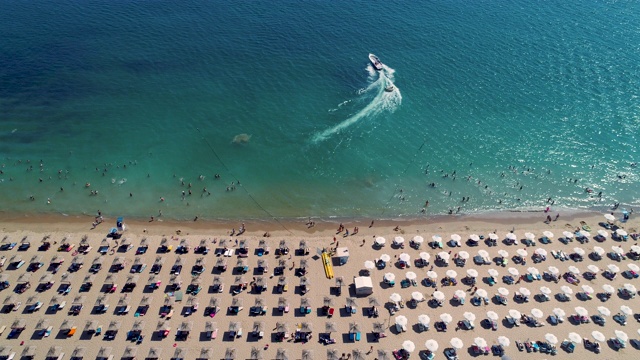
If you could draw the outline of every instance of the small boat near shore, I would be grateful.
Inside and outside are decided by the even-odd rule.
[[[383,69],[383,65],[379,58],[373,54],[370,53],[369,55],[369,59],[373,66],[377,71],[381,71]]]
[[[385,87],[385,91],[388,92],[393,92],[395,90],[395,86],[393,84],[389,84],[389,85]]]

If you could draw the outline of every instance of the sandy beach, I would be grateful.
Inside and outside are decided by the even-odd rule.
[[[613,246],[620,246],[626,254],[636,242],[632,239],[622,242],[608,238],[601,243],[594,239],[600,222],[606,221],[600,213],[588,213],[564,216],[548,224],[543,223],[541,213],[516,213],[482,217],[445,217],[429,221],[377,221],[370,227],[370,220],[343,222],[350,235],[336,234],[338,223],[318,221],[311,229],[303,221],[282,224],[267,222],[246,223],[246,232],[239,236],[230,236],[231,227],[237,229],[242,225],[209,222],[127,221],[123,237],[117,240],[107,240],[110,249],[102,256],[97,250],[116,220],[105,215],[105,222],[91,230],[91,217],[20,217],[4,214],[1,220],[2,244],[16,242],[14,249],[0,252],[6,259],[1,274],[11,285],[0,293],[4,306],[21,302],[19,310],[0,314],[5,329],[1,341],[3,353],[15,353],[18,359],[26,348],[34,352],[34,359],[45,359],[52,348],[70,358],[75,350],[84,348],[84,358],[92,359],[110,352],[117,359],[133,356],[139,359],[152,357],[150,352],[162,359],[226,358],[226,349],[234,349],[236,359],[281,358],[281,348],[289,359],[303,359],[303,350],[310,350],[313,359],[328,359],[328,350],[335,349],[338,355],[358,357],[361,350],[365,359],[381,358],[377,351],[400,349],[407,339],[415,343],[412,358],[418,358],[427,340],[434,339],[439,345],[434,358],[441,359],[452,338],[458,337],[464,345],[458,352],[459,359],[473,358],[470,348],[478,336],[484,338],[489,347],[498,344],[498,337],[505,336],[511,340],[504,352],[513,359],[551,358],[548,354],[518,352],[515,341],[544,341],[547,333],[555,334],[558,339],[556,358],[583,357],[634,358],[637,351],[629,341],[622,350],[615,350],[606,342],[602,342],[600,355],[588,350],[579,342],[571,355],[559,347],[572,331],[593,341],[592,331],[601,331],[607,340],[615,337],[614,330],[625,331],[630,340],[640,338],[638,322],[630,315],[624,327],[611,318],[625,305],[640,313],[636,300],[619,297],[617,290],[625,284],[638,285],[638,279],[625,279],[622,274],[633,260],[614,261],[605,254],[598,262],[588,256],[600,245],[608,255]],[[242,282],[249,283],[262,275],[267,290],[259,294],[248,289],[236,295],[231,293],[236,277],[237,251],[231,256],[215,255],[223,239],[227,248],[237,250],[243,241],[249,250]],[[524,276],[534,266],[541,274],[556,266],[562,276],[572,265],[580,270],[578,286],[561,279],[557,283],[545,279],[506,284],[501,279],[515,269]],[[328,251],[336,247],[348,247],[350,255],[345,265],[332,266],[335,276],[345,280],[341,296],[329,290],[336,285],[336,279],[327,279],[319,253],[324,249]],[[365,261],[379,259],[383,253],[391,258],[385,269],[372,269],[373,294],[367,297],[355,296],[351,283],[364,268]],[[585,307],[589,316],[597,315],[599,306],[606,306],[611,313],[604,326],[590,323],[577,325],[568,320],[577,307]],[[284,323],[290,335],[303,323],[311,327],[312,337],[309,342],[276,341],[276,323]],[[432,299],[435,289],[422,283],[430,269],[437,273],[437,290],[445,294],[442,307],[434,307],[427,301],[410,304],[412,292],[420,292],[426,300]],[[530,316],[534,308],[542,311],[541,327],[510,326],[505,318],[512,309]],[[464,285],[462,280],[470,268],[478,271],[476,288],[487,291],[490,302],[476,307],[471,302],[473,286]],[[612,285],[616,292],[604,303],[593,294],[591,300],[581,300],[577,295],[587,283],[599,294],[604,284]],[[182,301],[175,302],[178,292],[166,288],[171,281],[170,270],[177,260],[182,264]],[[573,232],[584,225],[591,228],[590,241],[582,244],[575,239],[565,244],[559,241],[565,231]],[[485,237],[494,230],[498,237],[497,246],[468,246],[465,242],[473,233]],[[185,293],[192,280],[191,270],[198,260],[206,269],[198,278],[202,290],[193,297]],[[281,294],[277,289],[279,276],[272,273],[280,260],[284,260],[288,291]],[[308,294],[300,295],[300,277],[294,274],[304,259],[307,263]],[[334,344],[324,345],[318,341],[328,322],[335,322]],[[102,269],[91,279],[93,286],[87,291],[80,291],[93,262],[102,262]],[[386,307],[393,293],[399,294],[407,305],[392,315]],[[555,259],[550,252],[562,251],[568,255],[575,253],[581,247],[585,253],[583,261]],[[476,315],[473,330],[456,330],[456,323],[464,319],[465,311]],[[433,324],[446,312],[453,318],[446,332],[437,332]],[[555,326],[550,324],[548,318],[556,307],[566,311],[565,321]],[[497,330],[483,327],[487,311],[494,311],[499,317]],[[457,286],[442,286],[440,282],[448,270],[456,270]],[[610,263],[619,266],[619,274],[612,280],[604,279],[602,272]],[[16,338],[7,338],[16,320],[24,320],[25,330]],[[268,309],[264,315],[252,316],[249,310],[261,298]],[[138,328],[144,338],[140,344],[126,341],[127,331]],[[492,264],[476,265],[473,259],[481,249],[487,251]],[[500,305],[492,300],[500,287],[508,290],[507,305]],[[349,341],[350,323],[358,323],[362,336],[360,341]],[[572,288],[571,301],[562,302],[555,298],[564,285]],[[517,303],[513,296],[524,287],[531,291],[529,302]],[[159,314],[166,301],[174,302],[174,314],[169,320]],[[628,223],[616,223],[630,234],[636,232],[639,223],[633,216]],[[335,315],[329,319],[322,311],[325,297],[331,297]],[[375,341],[372,332],[375,322],[383,323],[386,337]],[[82,259],[74,255],[83,239],[93,248]],[[546,261],[534,264],[531,257],[539,247],[547,251]],[[48,273],[55,284],[41,293],[35,290]],[[416,286],[401,287],[407,271],[416,273]],[[601,270],[592,281],[582,277],[591,263]],[[526,265],[516,264],[511,259],[519,249],[526,250]],[[540,302],[536,295],[544,285],[551,290],[550,301]],[[418,316],[424,314],[431,319],[428,331],[419,331]],[[507,251],[509,262],[505,267],[493,263],[501,250]],[[435,264],[436,256],[441,250],[451,255],[448,265]],[[52,327],[51,335],[43,338],[38,334],[42,319]],[[243,335],[232,339],[228,333],[231,323],[239,323]],[[369,317],[371,297],[378,299],[379,318]],[[226,311],[237,298],[241,300],[243,308],[236,316]],[[395,324],[398,315],[407,317],[406,331],[398,333]],[[302,297],[308,298],[311,313],[303,315],[298,310]],[[434,235],[442,236],[443,249],[433,249],[428,245]],[[262,239],[270,248],[270,253],[259,256],[254,252]],[[463,267],[453,262],[462,250],[471,255]],[[497,269],[496,284],[491,286],[483,281],[491,269]],[[212,300],[221,310],[213,317],[203,315]],[[430,255],[429,265],[422,267],[415,264],[422,251]],[[185,340],[175,338],[180,326],[193,327]],[[21,294],[14,292],[20,280],[28,280],[32,286]],[[397,262],[403,252],[410,257],[409,268],[400,269]],[[92,320],[90,327],[102,326],[102,335],[96,336],[83,331]],[[105,314],[95,314],[95,306],[99,300],[110,306]],[[525,246],[522,242],[527,232],[535,234],[535,246]],[[278,310],[279,297],[285,297],[291,311],[285,313]],[[277,255],[277,249],[283,239],[291,250],[288,255]],[[416,235],[425,238],[419,250],[412,248],[409,243]],[[461,235],[461,247],[452,247],[447,244],[453,234]],[[133,264],[147,265],[136,278],[130,279]],[[205,255],[193,254],[203,239],[210,251]],[[310,253],[304,257],[297,253],[301,240],[305,240]],[[467,294],[463,305],[452,299],[457,289]],[[539,243],[545,230],[555,234],[550,244]],[[356,313],[349,313],[344,309],[350,296],[355,300]],[[72,286],[68,294],[60,296],[57,292],[65,280]],[[103,337],[110,326],[119,330],[113,341]],[[170,253],[157,253],[163,239],[173,248]],[[252,334],[255,322],[262,322],[263,338]],[[503,241],[512,230],[519,244],[507,245]],[[118,303],[131,306],[128,314],[116,315]],[[85,305],[78,315],[68,315],[73,303]],[[395,274],[395,287],[383,282],[386,272]],[[145,316],[135,316],[141,302],[149,302]],[[151,276],[162,284],[155,291],[146,286]],[[225,285],[222,293],[213,292],[214,277]],[[105,293],[103,284],[118,283],[116,293]],[[182,243],[190,246],[190,252],[180,255],[174,250]],[[130,293],[121,293],[126,282],[135,282],[137,286]],[[150,275],[150,269],[159,260],[163,265],[158,275]],[[124,261],[124,268],[118,272],[110,272],[113,262]],[[267,270],[263,275],[256,272],[259,260],[266,261]],[[207,323],[218,330],[216,340],[207,335]],[[149,247],[145,254],[135,254],[144,238]],[[404,249],[391,245],[397,236],[405,239]],[[198,310],[184,317],[185,307],[198,303]],[[226,260],[227,270],[222,272],[216,269],[218,259]],[[64,242],[75,245],[69,252],[56,250]],[[42,262],[43,266],[32,273],[28,271],[31,262]],[[74,259],[84,265],[77,272],[69,271]],[[28,305],[38,302],[44,304],[38,311],[29,312]],[[64,309],[53,311],[49,306],[66,300]],[[374,246],[374,240],[379,237],[387,239],[384,247]],[[46,252],[37,250],[44,240],[52,244]],[[17,249],[24,240],[32,245],[25,252]],[[57,272],[53,273],[52,260],[58,262],[64,260]],[[169,327],[170,331],[165,339],[157,330]],[[77,327],[76,333],[68,338],[68,328]],[[26,262],[17,269],[11,264],[21,260]],[[127,345],[136,348],[135,355],[126,350]],[[123,241],[133,246],[119,248]],[[351,235],[357,225],[359,233]]]

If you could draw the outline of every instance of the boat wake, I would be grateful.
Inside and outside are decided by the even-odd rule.
[[[347,128],[362,119],[374,117],[383,112],[393,112],[400,106],[402,98],[400,91],[393,83],[393,74],[396,71],[383,64],[383,71],[376,71],[370,64],[367,68],[369,75],[369,79],[371,82],[367,87],[359,90],[358,94],[361,100],[373,95],[373,97],[370,102],[356,113],[334,126],[321,132],[315,134],[312,139],[312,142],[317,143],[326,140],[335,134]],[[346,101],[338,106],[340,107],[348,102]]]

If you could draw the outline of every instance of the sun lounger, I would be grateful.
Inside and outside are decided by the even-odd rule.
[[[216,328],[211,334],[211,339],[216,339],[218,334],[218,328]]]

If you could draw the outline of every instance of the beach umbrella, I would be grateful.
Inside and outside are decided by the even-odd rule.
[[[26,358],[35,358],[36,354],[37,347],[33,345],[32,345],[24,348],[21,355]]]
[[[422,244],[424,242],[424,238],[421,236],[416,235],[416,236],[413,237],[413,242],[417,244]]]
[[[623,286],[626,290],[632,293],[636,293],[637,291],[635,286],[631,284],[627,283],[626,282]]]
[[[616,234],[622,237],[626,237],[628,234],[625,230],[621,229],[617,229],[616,232]]]
[[[480,337],[476,337],[474,340],[474,344],[479,347],[486,347],[487,345],[487,343],[485,339]]]
[[[523,296],[527,296],[527,297],[531,295],[531,291],[528,288],[522,287],[519,290],[519,291]]]
[[[386,324],[383,322],[374,322],[373,325],[373,332],[378,333],[382,333],[386,327]]]
[[[282,348],[278,348],[276,352],[275,360],[288,360],[288,353],[287,349]]]
[[[497,277],[499,274],[497,270],[493,269],[488,269],[488,271],[489,275],[493,277]]]
[[[359,349],[354,349],[352,350],[353,360],[365,360],[365,355],[363,351]]]
[[[433,352],[437,351],[439,346],[438,345],[437,341],[432,339],[430,339],[425,342],[425,346],[429,351]]]
[[[371,270],[375,268],[375,263],[372,261],[368,260],[364,262],[364,265],[365,269]]]
[[[375,239],[375,243],[378,245],[384,245],[386,243],[386,239],[383,237],[378,237]]]
[[[454,292],[454,295],[459,298],[465,298],[466,296],[466,295],[465,291],[459,289]]]
[[[468,269],[467,271],[467,275],[474,278],[478,276],[478,274],[477,270],[473,269]]]
[[[405,317],[406,316],[400,315],[395,318],[395,323],[401,326],[406,326],[408,322],[407,318]]]
[[[539,275],[539,270],[537,268],[533,267],[529,267],[526,271],[532,275],[536,276]]]
[[[472,322],[476,320],[476,315],[474,313],[470,312],[465,312],[463,315],[464,318],[469,321]]]
[[[224,358],[224,360],[234,360],[236,357],[236,349],[234,348],[226,348]]]
[[[514,268],[515,267],[510,267],[508,270],[509,274],[511,274],[513,276],[519,276],[519,272],[518,269]]]
[[[412,341],[408,340],[405,340],[402,345],[402,348],[408,352],[412,353],[415,349],[415,345]]]
[[[546,257],[547,255],[547,251],[543,248],[537,248],[535,251],[535,253],[541,256]]]
[[[594,330],[596,331],[592,331],[591,336],[597,341],[604,342],[605,340],[605,336],[600,331]]]
[[[456,242],[460,242],[461,240],[461,236],[457,234],[452,234],[451,236],[451,240],[455,241]]]
[[[487,297],[487,291],[483,289],[479,289],[477,290],[476,291],[476,295],[483,298]]]
[[[432,238],[432,240],[436,242],[440,242],[442,241],[442,237],[438,235],[433,235]]]
[[[423,325],[427,326],[430,324],[430,320],[429,316],[425,314],[422,314],[418,316],[418,323],[422,324]]]
[[[638,272],[640,271],[640,267],[637,265],[633,263],[629,263],[628,265],[627,263],[628,268],[632,271],[637,273]]]
[[[433,294],[433,297],[437,300],[444,300],[445,298],[445,294],[443,292],[439,291],[435,291]]]
[[[597,273],[598,273],[600,269],[595,265],[593,264],[591,264],[587,266],[587,268],[590,272]]]
[[[606,316],[610,316],[611,312],[607,307],[602,306],[598,306],[597,309],[597,310],[601,315]]]
[[[557,267],[553,266],[549,266],[548,269],[550,273],[554,275],[558,275],[560,271],[559,270]]]
[[[521,313],[518,311],[514,309],[510,309],[508,313],[510,317],[511,317],[515,319],[520,319],[521,317]]]
[[[406,241],[405,240],[404,238],[400,236],[397,236],[394,238],[394,242],[397,244],[402,244]]]
[[[377,358],[380,360],[389,360],[392,358],[389,351],[384,349],[378,349],[377,352]],[[337,356],[336,355],[336,360],[337,360]],[[327,359],[330,360],[334,360],[332,359]],[[394,358],[395,360],[395,357]]]
[[[615,253],[620,255],[624,254],[624,250],[619,246],[612,246],[611,248],[614,253],[615,251]]]
[[[488,311],[486,314],[487,318],[491,320],[497,320],[499,317],[497,313],[493,311]]]
[[[619,272],[620,270],[618,266],[614,264],[609,264],[607,267],[610,272],[615,273]]]
[[[580,236],[587,238],[591,237],[591,236],[590,232],[584,230],[580,230],[579,232]]]
[[[313,358],[313,351],[308,349],[304,349],[303,351],[302,349],[301,360],[312,360]]]
[[[615,216],[612,214],[604,214],[605,219],[609,221],[615,221]]]
[[[548,333],[545,336],[545,340],[551,344],[554,345],[558,343],[558,339],[557,338],[554,334]]]
[[[528,253],[525,249],[517,249],[516,252],[519,256],[524,257],[525,257],[529,254]]]
[[[454,270],[451,269],[446,271],[446,276],[453,278],[457,277],[457,272]]]
[[[485,250],[479,250],[478,253],[478,255],[484,258],[487,258],[489,255],[487,251]]]
[[[572,332],[568,334],[568,338],[573,342],[579,343],[582,342],[582,337],[578,334],[574,332]]]
[[[406,272],[405,277],[410,280],[414,280],[418,277],[417,276],[415,272],[408,271],[410,272]]]
[[[599,229],[597,232],[599,236],[600,236],[606,239],[607,238],[609,237],[609,233],[605,230],[603,229]]]
[[[596,246],[595,245],[593,249],[595,253],[601,256],[605,253],[605,251],[602,247]]]
[[[444,313],[440,315],[440,317],[441,321],[448,324],[449,323],[452,321],[452,317],[451,315],[447,313]]]
[[[342,357],[339,357],[338,350],[334,349],[327,349],[327,360],[335,360],[342,359]],[[386,359],[388,360],[388,358]]]
[[[458,257],[464,260],[465,260],[469,259],[470,255],[467,251],[461,251],[458,253]]]
[[[538,319],[542,318],[543,317],[543,313],[542,310],[535,308],[531,310],[531,312],[532,316]]]
[[[390,296],[390,300],[393,302],[398,302],[402,300],[402,298],[400,294],[396,293],[392,293]]]
[[[517,240],[517,236],[513,233],[507,233],[506,235],[506,239],[513,240]]]
[[[424,296],[421,292],[415,291],[416,292],[412,292],[412,299],[419,302],[424,300]]]
[[[328,296],[325,296],[323,299],[323,305],[327,307],[331,307],[333,304],[333,298]]]
[[[447,261],[451,258],[450,257],[449,253],[442,251],[444,252],[439,252],[438,255],[443,261]]]
[[[395,281],[395,274],[388,272],[390,273],[385,273],[384,278],[386,281],[391,282]]]
[[[426,252],[421,252],[419,255],[420,258],[425,261],[429,261],[430,259],[430,254]]]
[[[565,317],[565,315],[567,315],[564,310],[563,310],[559,308],[555,308],[554,310],[553,308],[553,314],[558,317],[561,318]]]
[[[328,333],[337,332],[337,330],[336,323],[332,321],[327,321],[329,322],[325,322],[325,332]]]
[[[404,262],[409,263],[410,261],[410,255],[406,253],[402,253],[399,255],[399,259]]]
[[[631,316],[633,313],[632,309],[629,306],[623,305],[620,308],[620,310],[623,314]]]
[[[389,262],[391,258],[388,254],[383,254],[380,256],[380,260],[382,260],[384,262]]]
[[[451,346],[456,349],[460,349],[463,347],[463,343],[462,340],[456,337],[455,337],[450,340],[450,342]]]
[[[508,347],[510,344],[510,339],[505,336],[499,336],[497,339],[498,343],[503,346],[506,347]]]
[[[48,328],[50,324],[50,320],[47,318],[40,318],[36,324],[35,328],[36,330],[40,330]]]
[[[426,276],[431,279],[436,279],[438,276],[438,274],[434,271],[427,271]]]
[[[574,250],[574,253],[580,256],[584,256],[585,254],[585,250],[579,247],[576,247],[572,250]]]
[[[565,238],[570,239],[574,237],[574,234],[568,231],[565,231],[564,230],[563,235]]]
[[[630,249],[632,252],[636,253],[640,253],[640,246],[636,245],[632,245]]]
[[[368,300],[369,305],[374,306],[380,306],[379,300],[375,297],[369,297]]]
[[[488,235],[489,239],[494,240],[498,240],[499,238],[497,234],[493,233],[489,233]]]
[[[76,346],[78,347],[75,347],[71,355],[71,358],[74,359],[78,358],[81,359],[83,358],[86,352],[86,347]]]
[[[473,241],[478,242],[480,241],[480,237],[476,234],[471,234],[469,237],[469,239]]]
[[[535,239],[535,235],[534,234],[530,232],[526,232],[524,235],[526,239],[530,240],[534,240]]]
[[[586,308],[582,307],[575,307],[575,312],[580,316],[588,316],[588,312]]]
[[[543,287],[540,287],[541,294],[542,293],[546,295],[552,294],[550,293],[553,291],[549,288],[545,286],[541,286]]]
[[[560,288],[562,292],[568,295],[572,294],[573,292],[573,291],[569,286],[563,285],[565,286],[561,286],[561,288]]]
[[[543,236],[544,236],[548,238],[553,238],[554,236],[554,234],[550,231],[543,231]]]
[[[574,274],[579,274],[580,272],[580,270],[575,266],[569,266],[568,269],[568,271]]]
[[[581,287],[583,291],[583,292],[587,293],[592,294],[594,293],[594,289],[590,286],[585,284]]]
[[[604,284],[603,283],[602,288],[605,293],[613,293],[615,291],[612,285],[608,284]]]
[[[504,258],[507,258],[509,256],[508,251],[507,251],[503,249],[499,250],[498,251],[498,255]]]

